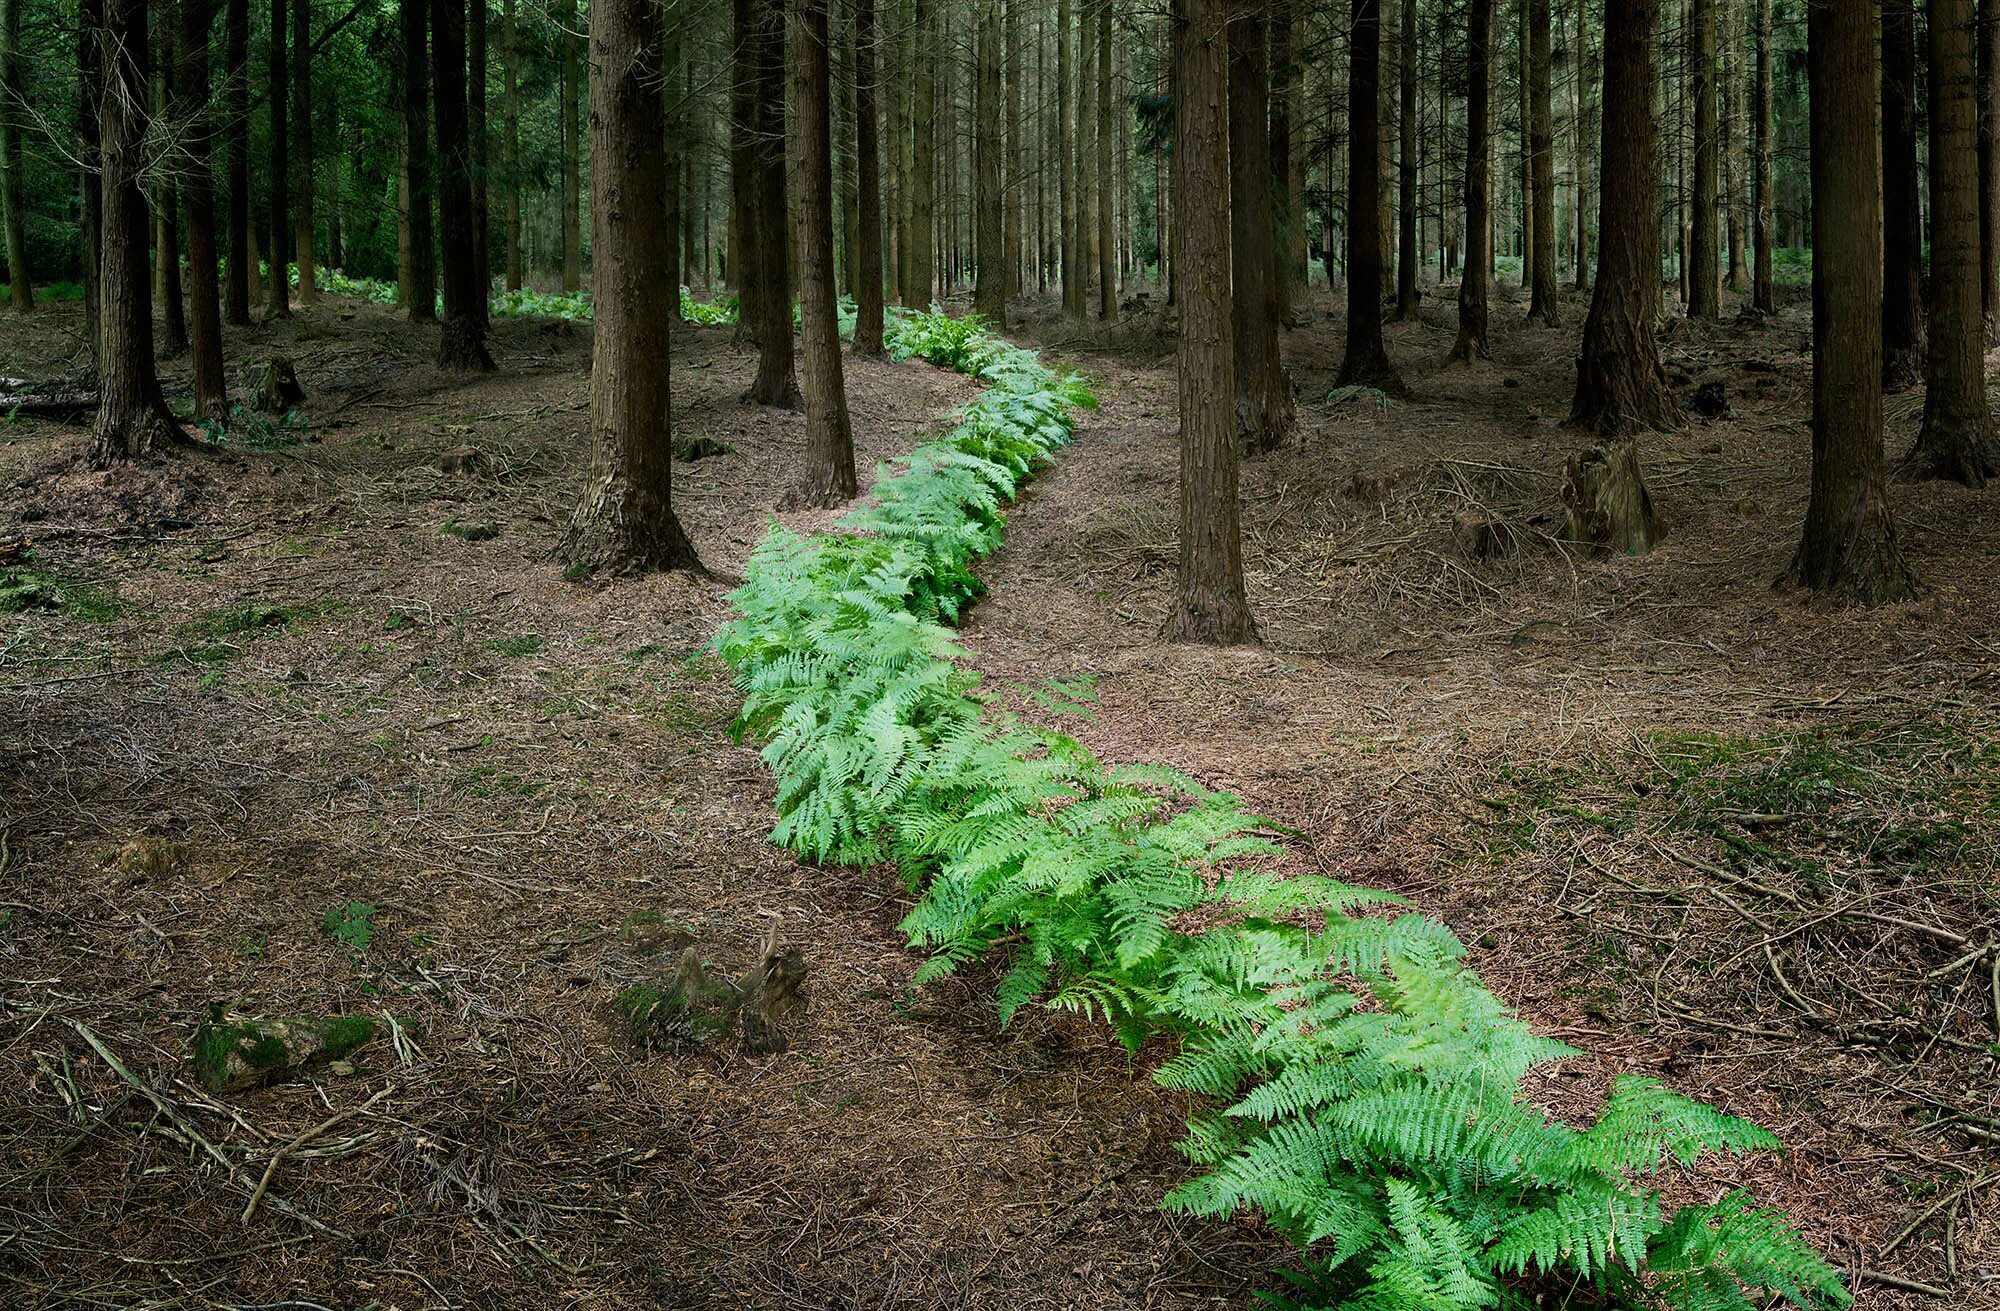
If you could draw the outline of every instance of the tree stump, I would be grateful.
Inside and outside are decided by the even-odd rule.
[[[1562,498],[1568,514],[1563,539],[1600,556],[1614,552],[1631,555],[1648,554],[1661,535],[1661,527],[1641,475],[1636,441],[1626,440],[1611,448],[1592,447],[1568,459]]]
[[[755,960],[738,980],[717,977],[703,965],[694,946],[685,948],[666,988],[643,983],[622,990],[615,1004],[636,1042],[646,1046],[659,1042],[686,1044],[720,1040],[739,1027],[745,1049],[756,1055],[783,1051],[789,1043],[778,1024],[797,1004],[797,993],[807,971],[800,951],[783,945],[774,923]]]
[[[444,450],[438,457],[438,468],[442,474],[469,477],[476,477],[485,471],[485,460],[481,451],[469,444]]]
[[[292,362],[286,356],[273,356],[263,371],[255,407],[260,411],[282,415],[297,408],[304,403],[307,395],[297,379]]]
[[[193,1058],[198,1078],[213,1092],[237,1091],[307,1064],[344,1057],[376,1037],[376,1021],[366,1016],[337,1015],[302,1019],[270,1019],[240,1014],[222,1005],[212,1006],[193,1036]]]

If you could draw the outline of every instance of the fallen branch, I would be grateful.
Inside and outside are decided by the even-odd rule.
[[[273,1153],[244,1210],[241,1219],[246,1224],[252,1219],[268,1188],[280,1163],[293,1151],[340,1124],[364,1113],[396,1090],[393,1084],[379,1091],[358,1106],[339,1113],[310,1128],[279,1148]]]

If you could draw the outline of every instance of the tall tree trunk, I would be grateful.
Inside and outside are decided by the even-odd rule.
[[[503,113],[506,159],[504,218],[506,251],[505,285],[507,290],[518,290],[524,284],[524,265],[522,243],[521,181],[522,177],[519,100],[519,34],[515,0],[503,0]]]
[[[1004,0],[1003,37],[1000,55],[1003,64],[1005,133],[1002,186],[1005,193],[1003,235],[1006,298],[1019,294],[1025,273],[1023,228],[1025,175],[1023,171],[1023,50],[1020,12],[1026,0]]]
[[[1399,395],[1404,389],[1387,355],[1382,332],[1381,293],[1383,259],[1377,195],[1381,186],[1379,114],[1380,0],[1351,0],[1349,85],[1348,90],[1349,152],[1346,249],[1346,342],[1338,379],[1342,385],[1371,387]]]
[[[755,261],[750,273],[761,350],[759,368],[747,398],[754,403],[792,408],[799,404],[791,309],[791,237],[785,173],[785,13],[783,0],[751,0],[750,28],[753,92],[747,157],[752,185],[751,226],[746,257]]]
[[[103,81],[104,30],[106,21],[106,0],[80,0],[78,12],[76,127],[79,146],[83,220],[78,252],[84,276],[86,328],[94,367],[102,321],[102,273],[100,256],[103,243],[103,192],[100,153],[102,130],[99,113]]]
[[[1573,51],[1575,70],[1573,82],[1575,155],[1577,162],[1573,246],[1573,288],[1580,291],[1590,287],[1590,248],[1589,215],[1590,211],[1589,170],[1586,161],[1592,136],[1588,113],[1589,61],[1589,29],[1586,23],[1587,0],[1576,0]]]
[[[1178,388],[1181,425],[1178,599],[1167,630],[1175,640],[1220,643],[1255,641],[1257,632],[1247,602],[1241,550],[1233,404],[1235,393],[1231,309],[1229,85],[1225,0],[1174,0],[1180,13],[1175,103],[1177,184],[1174,211],[1176,263],[1182,266]]]
[[[877,105],[879,58],[876,30],[875,0],[855,0],[856,146],[859,228],[856,244],[857,273],[856,284],[857,314],[853,348],[858,355],[881,356],[884,330],[881,188]]]
[[[1916,106],[1916,32],[1914,0],[1883,0],[1881,101],[1885,211],[1883,328],[1884,384],[1893,391],[1912,384],[1922,375],[1924,348],[1920,187]]]
[[[1753,209],[1752,309],[1765,316],[1774,312],[1773,256],[1775,237],[1773,51],[1772,0],[1755,0],[1753,116],[1755,136],[1752,171]]]
[[[179,211],[177,179],[169,177],[157,184],[158,200],[153,206],[155,243],[154,272],[155,298],[160,305],[164,338],[160,353],[173,359],[189,350],[189,334],[181,277]],[[154,12],[153,65],[156,114],[164,121],[172,121],[174,104],[176,10],[165,4]]]
[[[467,15],[467,111],[470,181],[472,192],[475,283],[484,318],[491,287],[489,201],[491,178],[487,106],[488,48],[488,0],[469,0]],[[678,279],[672,303],[674,313],[678,313]]]
[[[1097,236],[1100,321],[1115,321],[1118,312],[1117,225],[1116,175],[1113,169],[1113,140],[1118,119],[1112,75],[1112,43],[1111,0],[1097,0],[1096,77],[1096,122],[1094,133],[1097,215]],[[1259,132],[1253,153],[1264,156],[1268,149],[1267,132]],[[1275,267],[1275,246],[1263,258]],[[1261,64],[1265,58],[1260,31],[1258,58]],[[1267,190],[1262,206],[1268,211],[1271,199]],[[1263,160],[1268,175],[1268,157]]]
[[[1725,0],[1725,28],[1721,42],[1723,54],[1723,124],[1720,138],[1726,198],[1728,261],[1726,287],[1739,295],[1749,288],[1749,275],[1746,248],[1748,229],[1744,137],[1745,111],[1744,62],[1744,38],[1747,32],[1742,20],[1742,0]]]
[[[1059,157],[1059,190],[1063,312],[1067,318],[1082,319],[1086,310],[1087,278],[1081,268],[1078,234],[1081,225],[1078,200],[1082,180],[1077,176],[1072,141],[1082,128],[1072,122],[1073,101],[1071,0],[1057,0],[1057,70],[1055,94],[1058,108],[1056,137],[1053,144]]]
[[[562,256],[562,289],[567,292],[582,290],[580,207],[582,132],[580,113],[584,77],[578,54],[585,38],[586,21],[576,0],[566,0],[558,25],[557,40],[560,48],[562,133],[565,149],[560,165],[560,189]]]
[[[756,159],[754,151],[757,81],[757,0],[732,0],[732,79],[730,93],[730,172],[731,188],[729,281],[739,294],[739,314],[734,340],[740,344],[757,344],[761,338],[763,322],[756,241]]]
[[[94,61],[101,70],[95,119],[99,134],[97,158],[101,181],[100,298],[97,339],[99,397],[89,458],[95,468],[150,455],[163,445],[185,440],[166,409],[156,370],[148,261],[149,215],[141,182],[149,117],[147,92],[148,32],[146,0],[104,0],[101,23],[86,25],[86,33],[99,44]]]
[[[1550,0],[1526,0],[1530,41],[1528,79],[1530,165],[1532,176],[1532,273],[1529,321],[1555,327],[1558,318],[1559,286],[1555,200],[1554,146],[1551,101]]]
[[[1421,205],[1418,146],[1417,7],[1415,0],[1402,0],[1399,48],[1399,219],[1397,273],[1397,318],[1402,321],[1415,321],[1419,314],[1420,295],[1417,284],[1421,255],[1419,248],[1419,224]]]
[[[466,0],[431,0],[433,61],[438,143],[438,208],[444,319],[439,358],[440,368],[464,371],[486,371],[494,367],[487,350],[487,298],[479,284],[467,106],[466,57]]]
[[[210,110],[210,74],[209,41],[213,15],[212,0],[181,0],[177,116],[184,125],[188,156],[182,180],[188,218],[189,299],[195,420],[218,420],[227,416],[221,341],[221,308],[217,269],[212,174],[213,116]]]
[[[267,106],[270,128],[270,164],[268,180],[269,257],[270,269],[265,310],[267,319],[290,316],[288,258],[291,250],[288,199],[291,178],[287,123],[287,98],[290,90],[287,66],[287,0],[270,0],[267,75]]]
[[[432,204],[433,196],[430,102],[429,21],[428,0],[400,0],[404,64],[403,87],[406,152],[404,161],[408,203],[411,270],[408,312],[413,323],[428,323],[436,321],[436,267]]]
[[[1279,338],[1278,284],[1282,279],[1270,164],[1268,47],[1264,0],[1237,4],[1228,23],[1228,67],[1231,243],[1236,432],[1240,452],[1250,456],[1275,449],[1293,426],[1293,409]]]
[[[1973,0],[1931,0],[1929,10],[1931,262],[1932,268],[1929,335],[1923,416],[1915,446],[1896,471],[1897,480],[1948,479],[1978,488],[1997,472],[1992,420],[1985,390],[1985,331],[1978,294],[1980,282],[1979,189]]]
[[[828,0],[796,0],[792,46],[796,88],[794,126],[797,138],[799,189],[799,244],[802,284],[803,374],[807,435],[806,468],[788,500],[792,506],[833,506],[855,497],[858,487],[837,322],[837,296],[833,238],[833,199]]]
[[[228,265],[224,291],[224,318],[232,325],[249,325],[256,260],[251,248],[251,204],[248,135],[249,33],[248,0],[225,0],[225,142],[227,191]]]
[[[1656,125],[1651,109],[1659,0],[1606,0],[1598,276],[1577,362],[1577,383],[1569,423],[1606,436],[1623,436],[1641,429],[1666,429],[1679,423],[1679,412],[1660,361],[1655,333],[1660,281],[1660,237],[1654,169]]]
[[[1884,487],[1881,442],[1883,414],[1880,324],[1882,213],[1876,131],[1878,30],[1876,6],[1850,2],[1807,6],[1814,269],[1813,446],[1810,498],[1800,545],[1785,577],[1793,583],[1868,605],[1908,596],[1912,584],[1897,542]],[[1976,287],[1968,287],[1965,300],[1976,299]],[[1970,139],[1958,148],[1973,151]]]
[[[1490,115],[1491,25],[1494,0],[1468,0],[1467,72],[1468,76],[1466,150],[1464,177],[1465,254],[1458,299],[1458,334],[1448,359],[1466,363],[1488,356],[1489,285],[1492,262]]]
[[[1692,201],[1688,271],[1689,288],[1688,311],[1692,318],[1714,320],[1720,316],[1720,218],[1717,105],[1717,0],[1692,0],[1690,13],[1691,25],[1689,92],[1693,102]]]
[[[905,280],[903,302],[913,308],[929,309],[937,279],[935,211],[936,132],[939,109],[936,75],[939,53],[937,0],[916,0],[912,37],[916,52],[912,83],[915,106],[911,121],[912,143],[911,169],[908,184],[911,194]]]
[[[1294,136],[1298,110],[1300,76],[1297,62],[1298,0],[1271,0],[1268,33],[1268,62],[1270,81],[1270,99],[1267,136],[1276,250],[1272,303],[1278,323],[1288,325],[1295,323],[1294,298],[1301,289],[1295,249],[1302,232],[1302,190],[1295,175]]]
[[[1006,201],[1003,189],[1001,155],[1005,107],[1002,101],[1000,68],[1001,20],[997,0],[982,0],[976,23],[976,100],[974,153],[977,178],[974,197],[976,261],[975,310],[997,328],[1005,327],[1008,273],[1005,247]]]
[[[594,298],[593,356],[589,399],[592,457],[590,479],[565,535],[562,552],[571,565],[626,571],[699,567],[698,559],[671,506],[670,299],[678,297],[673,236],[658,219],[665,203],[663,76],[660,59],[663,7],[655,0],[594,0],[591,25],[590,100]]]
[[[315,165],[311,84],[311,0],[292,0],[292,97],[293,151],[295,174],[293,185],[293,220],[298,271],[298,288],[301,305],[317,305],[315,246]]]
[[[1983,312],[1990,341],[2000,329],[2000,0],[1978,0],[1977,73],[1980,241],[1981,247],[1980,280]]]
[[[20,54],[20,0],[0,0],[0,226],[5,232],[5,257],[9,275],[9,302],[14,309],[25,312],[34,306],[25,243],[24,154],[19,118],[24,101]]]

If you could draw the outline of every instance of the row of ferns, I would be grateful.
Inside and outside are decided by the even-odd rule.
[[[1276,828],[1173,768],[1102,763],[1074,737],[1011,710],[968,669],[950,627],[982,589],[971,567],[1000,544],[1006,504],[1072,435],[1071,409],[1094,403],[1085,385],[967,321],[934,313],[900,316],[890,324],[890,347],[989,383],[951,431],[883,471],[871,504],[815,537],[774,525],[752,558],[717,647],[745,695],[738,730],[757,738],[777,783],[776,841],[810,858],[858,865],[894,861],[918,899],[902,927],[930,955],[919,984],[994,953],[1006,962],[997,997],[1002,1021],[1033,1002],[1104,1019],[1131,1051],[1156,1041],[1171,1051],[1153,1077],[1212,1108],[1192,1120],[1183,1149],[1201,1173],[1166,1198],[1177,1211],[1221,1218],[1252,1208],[1305,1252],[1291,1305],[1436,1311],[1543,1304],[1745,1310],[1777,1296],[1803,1307],[1846,1303],[1839,1276],[1781,1217],[1734,1191],[1709,1204],[1668,1208],[1655,1182],[1672,1163],[1778,1147],[1771,1133],[1635,1076],[1619,1078],[1594,1123],[1576,1129],[1525,1100],[1524,1077],[1577,1051],[1531,1032],[1464,964],[1465,948],[1441,922],[1399,909],[1397,896],[1320,877],[1275,877]],[[1088,690],[1054,683],[1029,699],[1042,712],[1074,713]]]

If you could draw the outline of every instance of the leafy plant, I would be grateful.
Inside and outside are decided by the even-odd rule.
[[[357,954],[365,952],[369,947],[375,933],[373,918],[379,908],[371,904],[351,900],[343,906],[329,910],[322,921],[322,933],[345,944]]]
[[[971,566],[1000,543],[1004,505],[1071,435],[1069,409],[1089,402],[1088,389],[968,321],[933,313],[900,316],[890,324],[890,350],[976,373],[991,383],[944,439],[919,448],[877,482],[875,502],[817,538],[774,527],[753,555],[717,647],[745,696],[737,732],[758,738],[778,784],[775,840],[813,858],[857,865],[893,859],[919,898],[902,927],[930,956],[919,983],[996,952],[1008,962],[997,995],[1003,1021],[1032,1001],[1103,1018],[1131,1050],[1157,1038],[1176,1046],[1155,1079],[1205,1100],[1183,1148],[1202,1174],[1170,1193],[1171,1208],[1216,1217],[1252,1209],[1305,1250],[1304,1304],[1441,1311],[1531,1304],[1538,1289],[1590,1288],[1617,1302],[1742,1311],[1771,1294],[1805,1307],[1847,1300],[1836,1273],[1780,1218],[1738,1195],[1670,1210],[1652,1181],[1675,1163],[1778,1146],[1770,1133],[1634,1075],[1620,1078],[1592,1124],[1576,1129],[1525,1099],[1527,1074],[1578,1053],[1532,1032],[1463,965],[1464,947],[1442,923],[1402,909],[1393,894],[1316,877],[1279,878],[1267,871],[1275,829],[1226,795],[1164,766],[1107,766],[1070,735],[1031,723],[982,690],[947,628],[980,589]],[[1073,712],[1075,688],[1055,685],[1046,700]]]
[[[310,431],[310,422],[301,410],[291,409],[274,419],[268,415],[236,405],[231,407],[228,418],[205,418],[199,425],[206,440],[212,445],[264,450],[298,445]]]

